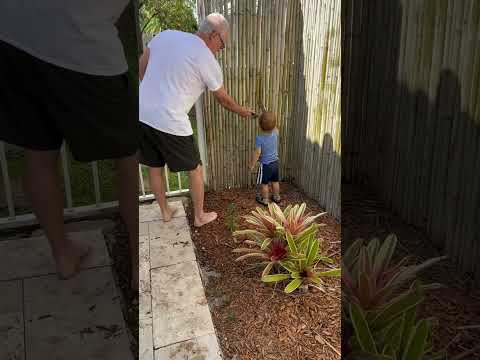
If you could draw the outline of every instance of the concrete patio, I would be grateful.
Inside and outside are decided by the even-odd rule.
[[[157,203],[140,206],[140,251],[139,344],[140,360],[222,360],[221,355],[207,300],[204,291],[184,209],[181,200],[170,203],[179,210],[171,222],[163,223]]]
[[[19,360],[67,359],[72,360],[98,359],[125,360],[133,359],[125,323],[121,310],[120,297],[113,277],[110,260],[102,230],[80,228],[71,230],[70,236],[89,243],[92,250],[81,270],[73,279],[64,281],[58,279],[47,239],[43,236],[38,236],[0,241],[0,359]]]

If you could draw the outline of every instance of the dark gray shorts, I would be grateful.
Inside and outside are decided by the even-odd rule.
[[[0,140],[28,149],[41,151],[58,150],[65,139],[74,158],[79,161],[86,162],[111,158],[119,158],[134,155],[138,149],[138,102],[134,90],[137,85],[131,82],[126,73],[118,76],[95,76],[69,70],[43,61],[7,43],[0,41]]]
[[[162,132],[141,122],[140,149],[140,163],[152,167],[164,167],[166,163],[172,172],[187,171],[195,170],[201,163],[200,155],[198,149],[194,136],[178,136]]]
[[[268,164],[260,164],[260,165],[257,176],[257,184],[260,184],[267,185],[271,182],[278,182],[279,180],[279,164],[278,160]]]

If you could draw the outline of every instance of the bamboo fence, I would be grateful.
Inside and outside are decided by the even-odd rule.
[[[340,190],[341,176],[340,153],[340,63],[341,54],[340,1],[332,0],[198,0],[197,4],[202,13],[207,14],[214,12],[222,13],[228,20],[231,28],[230,39],[225,49],[218,58],[224,75],[224,84],[227,90],[239,103],[259,110],[261,104],[276,114],[280,137],[279,149],[281,178],[296,184],[334,216],[340,218]],[[243,187],[253,185],[255,177],[250,174],[247,166],[249,157],[253,150],[258,129],[257,121],[243,119],[225,110],[217,104],[211,94],[207,94],[202,102],[207,146],[209,186],[214,190],[231,187]]]
[[[436,246],[451,258],[461,271],[471,274],[480,283],[480,134],[480,0],[351,0],[343,2],[344,24],[343,112],[343,147],[342,172],[346,181],[364,183],[373,187],[391,207],[408,222],[426,231]]]

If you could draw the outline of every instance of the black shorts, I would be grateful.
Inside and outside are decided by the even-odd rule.
[[[43,61],[7,43],[0,41],[0,140],[32,150],[58,150],[65,139],[74,158],[79,161],[87,162],[104,159],[125,157],[135,154],[138,149],[138,103],[134,88],[126,73],[118,76],[94,76],[66,69]]]
[[[153,128],[141,122],[140,151],[140,163],[152,167],[164,167],[166,163],[172,172],[187,171],[196,169],[198,165],[202,165],[198,148],[194,136],[178,136],[166,133]]]
[[[260,164],[257,176],[257,184],[262,184],[266,185],[270,183],[271,182],[278,182],[279,180],[279,164],[278,160],[268,164]]]

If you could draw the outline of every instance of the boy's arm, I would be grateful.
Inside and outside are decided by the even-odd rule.
[[[253,170],[255,166],[256,162],[257,162],[261,154],[261,148],[256,148],[256,150],[252,153],[250,163],[250,169]]]

